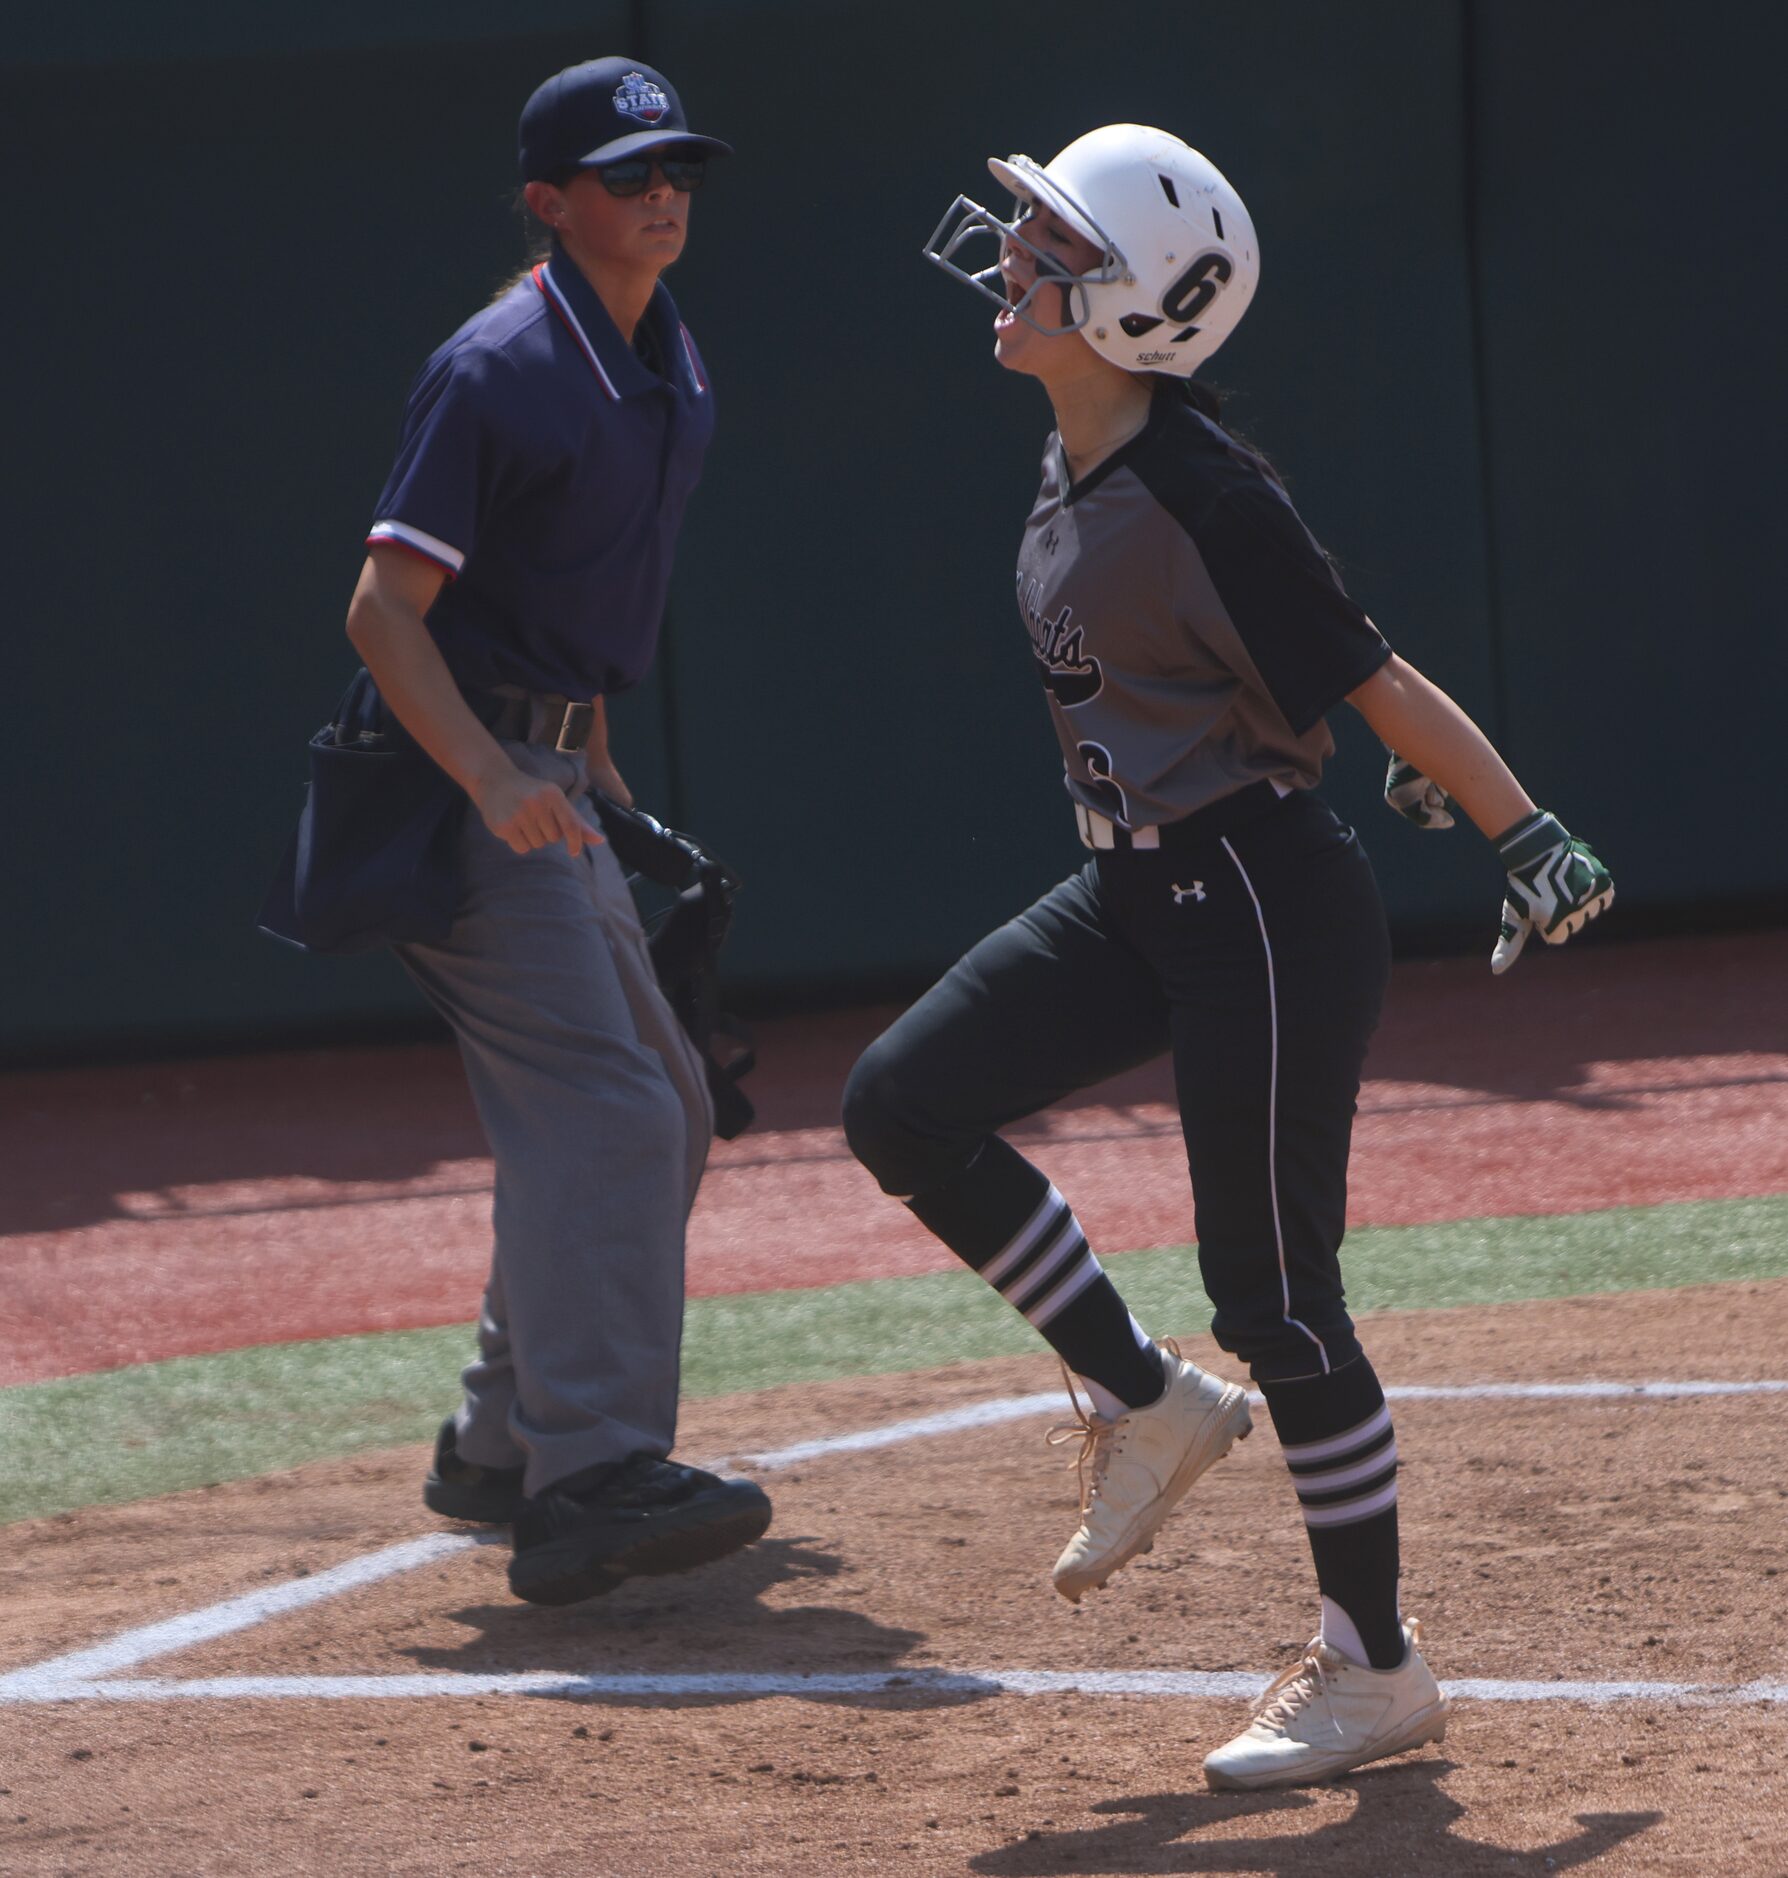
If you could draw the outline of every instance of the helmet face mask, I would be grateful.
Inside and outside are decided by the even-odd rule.
[[[1085,328],[1091,312],[1087,289],[1118,279],[1124,271],[1122,257],[1107,242],[1095,269],[1081,276],[1069,273],[1058,258],[1040,249],[1023,232],[1021,214],[1006,222],[967,196],[958,196],[924,247],[925,257],[1049,338]],[[1020,249],[1035,263],[1035,279],[1018,301],[1010,300],[999,265],[1008,247]],[[993,239],[997,250],[991,263],[975,271],[957,257],[964,248],[982,239]],[[1033,307],[1047,288],[1060,288],[1061,323],[1047,323]],[[1018,211],[1022,211],[1031,198],[1018,198]]]
[[[1259,255],[1251,218],[1236,191],[1209,160],[1170,134],[1140,125],[1111,125],[1078,138],[1045,167],[1024,156],[989,160],[989,171],[1024,204],[1044,205],[1101,250],[1098,266],[1072,280],[1062,311],[1066,325],[1046,326],[1028,310],[1043,286],[1064,280],[1061,265],[1024,238],[1018,218],[1007,224],[966,197],[959,197],[924,248],[927,257],[994,300],[1006,303],[997,263],[974,274],[954,258],[964,243],[984,234],[1020,245],[1038,260],[1038,277],[1015,310],[1041,333],[1079,332],[1097,354],[1124,370],[1188,376],[1221,345],[1245,312],[1258,283]]]

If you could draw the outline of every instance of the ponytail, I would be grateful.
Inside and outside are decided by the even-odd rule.
[[[511,209],[524,226],[524,263],[500,283],[489,296],[491,305],[501,299],[530,276],[534,268],[550,258],[553,247],[552,231],[535,216],[527,204],[524,190],[518,189],[511,199]]]

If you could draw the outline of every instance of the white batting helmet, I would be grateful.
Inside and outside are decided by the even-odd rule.
[[[966,197],[959,197],[925,248],[927,257],[1002,303],[997,264],[973,274],[954,259],[959,248],[978,233],[1021,244],[1039,260],[1037,281],[1013,310],[1042,332],[1078,330],[1098,354],[1123,369],[1189,376],[1228,338],[1251,302],[1259,277],[1259,253],[1252,221],[1237,192],[1210,160],[1167,132],[1124,123],[1094,130],[1071,143],[1045,167],[1022,155],[989,160],[989,171],[1022,202],[1045,205],[1102,251],[1095,267],[1071,281],[1011,223],[1004,222]],[[1051,283],[1064,286],[1062,325],[1045,325],[1031,309],[1038,292]]]

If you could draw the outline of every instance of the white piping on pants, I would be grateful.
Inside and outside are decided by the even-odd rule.
[[[1321,1355],[1323,1374],[1330,1374],[1331,1367],[1326,1347],[1318,1336],[1291,1314],[1291,1303],[1277,1181],[1276,1136],[1278,1060],[1278,1026],[1275,971],[1270,940],[1260,903],[1242,862],[1226,836],[1220,841],[1239,873],[1255,909],[1267,965],[1271,1035],[1269,1103],[1268,1172],[1277,1253],[1281,1278],[1284,1323],[1298,1329],[1315,1344]]]

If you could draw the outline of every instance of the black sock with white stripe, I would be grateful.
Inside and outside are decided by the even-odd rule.
[[[1362,1354],[1332,1373],[1286,1382],[1260,1383],[1297,1490],[1324,1602],[1335,1605],[1354,1629],[1370,1667],[1387,1670],[1401,1664],[1405,1650],[1398,1600],[1397,1448],[1388,1405],[1369,1361]]]
[[[916,1217],[1028,1319],[1077,1375],[1099,1386],[1128,1407],[1142,1407],[1158,1399],[1165,1384],[1158,1352],[1138,1326],[1091,1251],[1071,1210],[1046,1177],[1000,1137],[991,1137],[961,1175],[906,1202]]]

